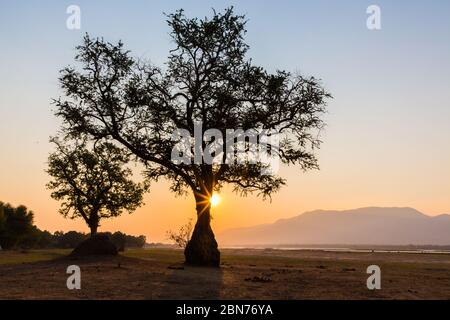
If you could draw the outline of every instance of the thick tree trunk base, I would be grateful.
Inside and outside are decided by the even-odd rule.
[[[193,234],[184,251],[186,264],[201,266],[218,267],[220,266],[220,253],[218,249],[218,245],[215,239],[214,233],[209,225],[205,226],[206,225],[197,224],[194,230]]]
[[[75,257],[92,256],[107,255],[114,256],[118,254],[117,248],[114,244],[109,238],[109,237],[103,234],[96,234],[84,241],[73,250],[70,256]]]

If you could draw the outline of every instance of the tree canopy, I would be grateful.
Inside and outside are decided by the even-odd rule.
[[[0,203],[0,246],[4,249],[9,249],[17,246],[33,232],[33,222],[34,216],[33,212],[28,210],[25,206],[14,207],[9,204]]]
[[[270,157],[285,164],[297,165],[304,170],[319,168],[314,151],[320,146],[319,132],[324,126],[322,118],[330,94],[324,89],[318,79],[281,70],[271,73],[247,57],[249,47],[244,40],[247,20],[243,15],[235,14],[232,7],[222,12],[214,12],[211,18],[188,18],[181,10],[166,16],[174,46],[170,52],[164,68],[134,59],[121,42],[114,44],[86,35],[82,44],[77,49],[76,61],[79,67],[67,67],[61,71],[60,83],[65,95],[55,101],[57,108],[56,114],[63,120],[65,134],[76,136],[87,136],[92,140],[114,140],[146,164],[146,178],[153,181],[163,177],[171,181],[171,190],[180,195],[191,190],[195,196],[198,219],[190,242],[185,250],[187,262],[206,264],[217,264],[219,257],[215,240],[210,227],[210,212],[209,198],[226,184],[234,185],[234,190],[241,194],[256,193],[268,198],[287,182],[275,172],[268,174],[260,174],[271,165],[260,161],[253,163],[239,161],[214,163],[174,163],[172,153],[177,143],[173,138],[173,131],[183,129],[194,138],[196,126],[200,125],[202,133],[211,128],[226,136],[227,129],[256,130],[269,130],[278,136],[279,145],[274,146],[269,143],[264,145]],[[213,144],[224,144],[223,141],[201,138],[201,151],[206,150]],[[225,160],[227,153],[213,154]]]
[[[60,212],[63,216],[73,219],[81,216],[91,229],[91,233],[95,235],[100,220],[104,218],[117,217],[124,211],[131,212],[137,209],[142,203],[144,193],[147,189],[147,185],[133,182],[131,178],[133,173],[126,165],[130,161],[129,156],[121,149],[108,142],[99,143],[89,147],[85,140],[69,140],[61,141],[56,138],[52,139],[57,150],[49,156],[49,162],[47,171],[53,179],[46,185],[52,191],[51,195],[55,200],[62,201]]]

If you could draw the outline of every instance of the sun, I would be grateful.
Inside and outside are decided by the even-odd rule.
[[[213,207],[217,206],[220,202],[220,200],[221,200],[219,195],[215,193],[211,196],[211,197],[209,201],[210,201],[212,207]]]

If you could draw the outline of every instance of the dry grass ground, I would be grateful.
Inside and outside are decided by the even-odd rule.
[[[162,249],[140,250],[128,250],[122,256],[111,258],[94,258],[75,260],[64,257],[69,251],[53,250],[22,252],[0,252],[0,299],[7,299],[450,299],[450,255],[438,254],[377,253],[355,253],[312,251],[292,251],[237,249],[222,250],[222,268],[216,269],[182,266],[183,255],[179,250]],[[382,273],[382,290],[369,291],[366,286],[366,267],[373,264],[380,265]],[[72,264],[81,266],[82,290],[68,290],[66,286],[66,267]]]

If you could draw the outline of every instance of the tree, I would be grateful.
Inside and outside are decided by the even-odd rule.
[[[279,135],[279,146],[269,144],[265,145],[271,157],[286,164],[297,164],[303,170],[319,168],[313,151],[321,144],[317,134],[323,126],[321,115],[325,112],[326,100],[331,97],[322,87],[319,80],[283,71],[270,73],[263,68],[255,65],[246,56],[249,47],[244,41],[246,20],[244,16],[236,15],[230,7],[222,13],[214,12],[212,18],[187,18],[182,9],[167,16],[175,48],[171,51],[164,69],[133,59],[123,47],[123,43],[114,44],[85,36],[83,44],[77,47],[76,61],[80,64],[80,68],[68,67],[61,71],[60,82],[65,96],[54,101],[57,108],[56,115],[62,118],[65,134],[86,136],[95,141],[113,139],[131,152],[146,165],[146,177],[151,181],[163,177],[171,182],[171,190],[179,195],[192,191],[196,203],[197,219],[192,236],[185,250],[186,263],[216,266],[220,265],[220,255],[210,223],[211,218],[209,198],[226,184],[232,184],[236,192],[244,196],[250,193],[256,193],[266,199],[283,186],[286,181],[274,172],[270,174],[260,174],[271,165],[262,162],[252,163],[235,161],[227,163],[223,160],[220,164],[173,162],[172,152],[177,145],[172,136],[176,129],[186,130],[193,138],[196,126],[201,126],[201,132],[214,128],[225,136],[227,129],[267,129]],[[201,140],[201,150],[192,159],[212,145],[222,142],[211,139]],[[225,160],[226,152],[215,154]]]
[[[65,233],[61,231],[58,231],[54,233],[53,237],[55,238],[56,246],[58,248],[75,248],[79,245],[84,241],[88,239],[89,236],[84,233],[82,233],[74,231],[70,231]]]
[[[193,230],[192,219],[190,219],[187,224],[181,226],[178,232],[171,231],[171,230],[167,232],[167,239],[172,241],[179,247],[183,249],[185,249],[187,246],[191,237],[192,231]]]
[[[0,240],[6,229],[6,216],[4,212],[4,205],[1,201],[0,204]]]
[[[126,235],[126,245],[127,247],[142,248],[145,246],[147,241],[146,236],[142,235],[136,236]]]
[[[19,206],[16,208],[8,204],[4,204],[0,201],[0,246],[4,249],[10,249],[19,246],[22,240],[25,240],[33,231],[33,220],[34,216],[33,212],[29,211],[25,206]]]
[[[56,242],[54,237],[50,232],[46,230],[42,231],[36,227],[37,231],[37,237],[36,241],[35,246],[39,248],[49,248],[56,247]]]
[[[111,240],[117,248],[117,249],[119,252],[123,252],[125,249],[127,243],[125,234],[121,232],[116,232],[113,234],[111,234]]]
[[[130,161],[128,156],[119,148],[108,142],[96,144],[90,150],[85,140],[67,140],[62,142],[54,137],[51,141],[56,145],[56,151],[49,156],[48,173],[54,179],[46,185],[52,192],[50,197],[63,202],[59,211],[64,217],[75,218],[82,217],[90,228],[91,236],[95,235],[101,219],[120,216],[123,211],[132,212],[138,208],[142,203],[144,193],[147,189],[147,185],[136,183],[131,180],[132,170],[124,166]]]
[[[125,250],[125,248],[141,248],[145,245],[146,241],[146,237],[144,235],[136,236],[128,235],[123,233],[119,231],[118,231],[114,233],[104,233],[109,236],[119,252]]]

